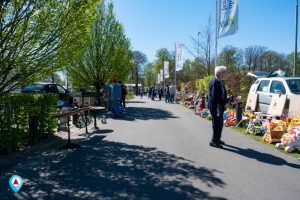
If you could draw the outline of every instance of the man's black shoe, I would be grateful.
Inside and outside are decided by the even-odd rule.
[[[222,145],[218,143],[210,142],[210,146],[218,148],[221,148],[222,150],[223,146]]]
[[[220,140],[219,144],[224,145],[225,145],[225,142],[221,140]]]

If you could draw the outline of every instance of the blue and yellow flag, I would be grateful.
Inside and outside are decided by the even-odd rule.
[[[238,0],[219,0],[218,11],[218,25],[219,23],[218,38],[223,37],[234,34],[237,32],[238,28]]]

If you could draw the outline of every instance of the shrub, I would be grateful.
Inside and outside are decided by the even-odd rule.
[[[209,89],[209,83],[213,76],[214,75],[210,75],[205,77],[204,78],[199,80],[198,83],[198,85],[197,92],[204,91],[205,94],[208,95]]]
[[[32,144],[42,139],[54,134],[54,130],[57,125],[57,119],[58,118],[54,117],[58,110],[58,98],[56,94],[43,94],[41,95],[27,94],[21,93],[23,94],[10,94],[0,97],[0,151],[1,153],[5,152],[9,148],[15,149]]]
[[[135,95],[133,91],[129,91],[126,96],[126,100],[130,100],[134,98],[134,94]]]

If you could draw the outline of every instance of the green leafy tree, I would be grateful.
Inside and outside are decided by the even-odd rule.
[[[213,77],[213,75],[209,75],[207,76],[203,77],[205,78],[200,79],[197,85],[198,85],[197,89],[199,90],[196,92],[201,92],[203,91],[207,96],[209,92],[209,83],[210,81]]]
[[[171,55],[167,48],[162,48],[158,50],[157,49],[156,56],[155,54],[156,58],[154,62],[154,65],[156,73],[160,73],[160,69],[163,69],[164,63],[164,61],[168,61],[171,60]]]
[[[152,64],[153,63],[148,63],[144,69],[145,85],[148,86],[152,86],[156,84],[156,77],[157,79],[156,75],[157,76],[155,72],[154,67]]]
[[[219,56],[219,64],[221,65],[225,65],[227,68],[228,72],[234,72],[238,71],[241,67],[243,62],[243,59],[242,50],[239,49],[235,47],[229,46],[225,46]]]
[[[37,1],[27,0],[5,0],[0,2],[0,94],[7,93],[15,87],[21,85],[38,80],[42,80],[59,69],[71,63],[73,59],[82,53],[82,46],[85,42],[84,33],[88,31],[87,27],[93,18],[93,12],[91,9],[98,0],[84,0],[80,1],[70,0],[41,0]]]
[[[134,64],[132,70],[132,79],[136,80],[135,81],[136,96],[138,93],[138,87],[139,79],[141,78],[142,74],[143,67],[146,62],[147,62],[147,58],[146,55],[139,51],[133,51],[133,60]]]
[[[88,88],[92,86],[94,87],[97,93],[99,93],[101,88],[101,83],[109,81],[113,78],[123,81],[127,80],[129,72],[133,64],[130,43],[129,39],[125,36],[122,24],[117,21],[113,12],[113,3],[109,3],[107,7],[105,5],[103,1],[97,5],[96,16],[92,26],[91,31],[88,36],[87,46],[84,48],[85,54],[76,61],[75,64],[68,68],[68,73],[71,79],[73,86],[77,88]]]
[[[161,72],[159,71],[164,68],[164,61],[169,61],[169,78],[165,80],[166,85],[169,84],[173,84],[175,76],[174,72],[175,70],[175,52],[168,52],[170,51],[166,48],[162,48],[158,50],[157,50],[156,54],[156,58],[153,63],[156,75]]]

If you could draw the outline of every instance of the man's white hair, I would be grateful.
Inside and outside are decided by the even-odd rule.
[[[225,66],[219,66],[215,67],[215,76],[219,76],[219,75],[227,72],[227,67]]]

